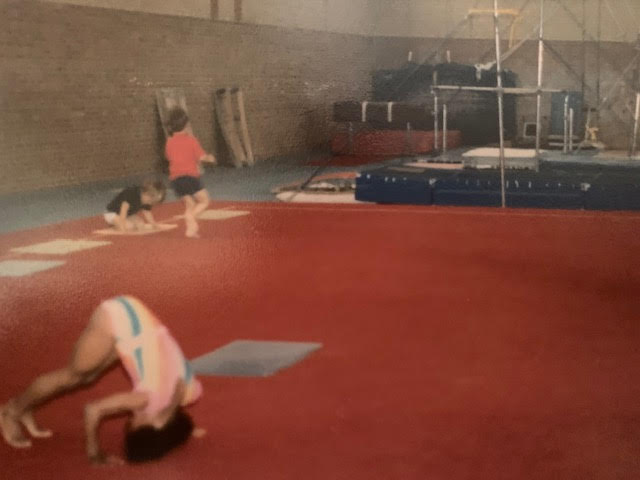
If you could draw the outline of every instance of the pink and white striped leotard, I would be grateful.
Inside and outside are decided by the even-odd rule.
[[[109,314],[112,331],[116,341],[115,346],[122,363],[134,386],[134,391],[146,392],[150,399],[144,411],[152,417],[170,404],[178,381],[182,380],[186,386],[181,405],[185,406],[196,401],[202,395],[202,385],[194,375],[189,362],[185,358],[179,346],[168,330],[140,300],[130,296],[120,296],[104,301],[101,305]]]

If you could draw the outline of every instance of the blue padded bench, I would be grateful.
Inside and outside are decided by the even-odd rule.
[[[407,166],[386,166],[362,172],[356,180],[356,199],[362,201],[396,204],[470,206],[497,207],[501,206],[500,175],[496,170],[454,171],[420,169]],[[640,182],[636,184],[629,181],[630,175],[616,176],[612,174],[569,172],[533,172],[523,171],[506,171],[505,181],[507,206],[515,208],[589,209],[594,210],[640,210]]]
[[[595,184],[590,187],[585,197],[585,208],[591,210],[640,210],[640,185],[632,184]]]
[[[380,203],[399,204],[432,205],[432,187],[430,183],[430,176],[422,169],[407,167],[397,167],[389,166],[363,172],[356,178],[356,187],[355,196],[356,200]]]
[[[580,209],[584,208],[584,199],[587,186],[580,183],[523,172],[508,172],[505,179],[506,200],[507,206],[517,208],[539,208]],[[434,204],[441,205],[492,206],[501,206],[500,176],[492,172],[479,172],[475,174],[470,174],[465,172],[449,178],[436,180],[434,188]]]

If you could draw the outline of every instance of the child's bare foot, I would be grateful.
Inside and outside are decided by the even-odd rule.
[[[192,436],[195,438],[202,438],[207,434],[207,430],[203,428],[199,427],[195,427],[192,432]]]
[[[39,428],[36,423],[32,413],[28,412],[23,414],[20,421],[32,437],[37,438],[50,438],[53,434],[51,430]]]
[[[187,215],[185,216],[186,228],[186,237],[191,238],[197,238],[199,237],[198,233],[199,229],[199,227],[195,219],[191,215]]]
[[[31,447],[32,444],[30,440],[25,437],[22,431],[19,420],[11,411],[10,406],[6,405],[0,409],[0,430],[5,441],[11,446],[15,448],[26,448]]]

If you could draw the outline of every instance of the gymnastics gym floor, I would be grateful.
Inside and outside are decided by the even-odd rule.
[[[90,314],[102,299],[124,293],[140,297],[167,324],[189,358],[200,357],[238,339],[321,343],[320,348],[296,364],[265,377],[201,376],[206,394],[191,411],[197,423],[209,433],[150,465],[98,468],[89,465],[83,451],[82,406],[93,398],[131,387],[121,370],[116,368],[90,388],[52,402],[36,414],[39,421],[56,432],[54,439],[37,441],[31,450],[14,450],[0,443],[0,477],[8,479],[263,479],[286,480],[313,479],[490,479],[636,479],[640,470],[640,295],[640,214],[367,205],[288,204],[216,201],[211,206],[210,220],[201,221],[201,239],[185,240],[182,226],[166,232],[137,236],[103,236],[92,233],[103,226],[101,217],[82,218],[0,235],[0,403],[26,386],[36,374],[63,365]],[[106,421],[100,435],[106,451],[120,453],[124,421]],[[172,221],[182,207],[172,201],[154,210],[157,218]]]

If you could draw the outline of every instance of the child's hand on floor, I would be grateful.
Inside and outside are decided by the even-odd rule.
[[[114,226],[117,231],[124,232],[127,230],[126,225],[125,223],[118,219],[115,223]]]
[[[122,458],[112,455],[106,455],[102,454],[89,459],[92,465],[97,466],[106,466],[108,467],[121,466],[125,464],[124,460]]]

